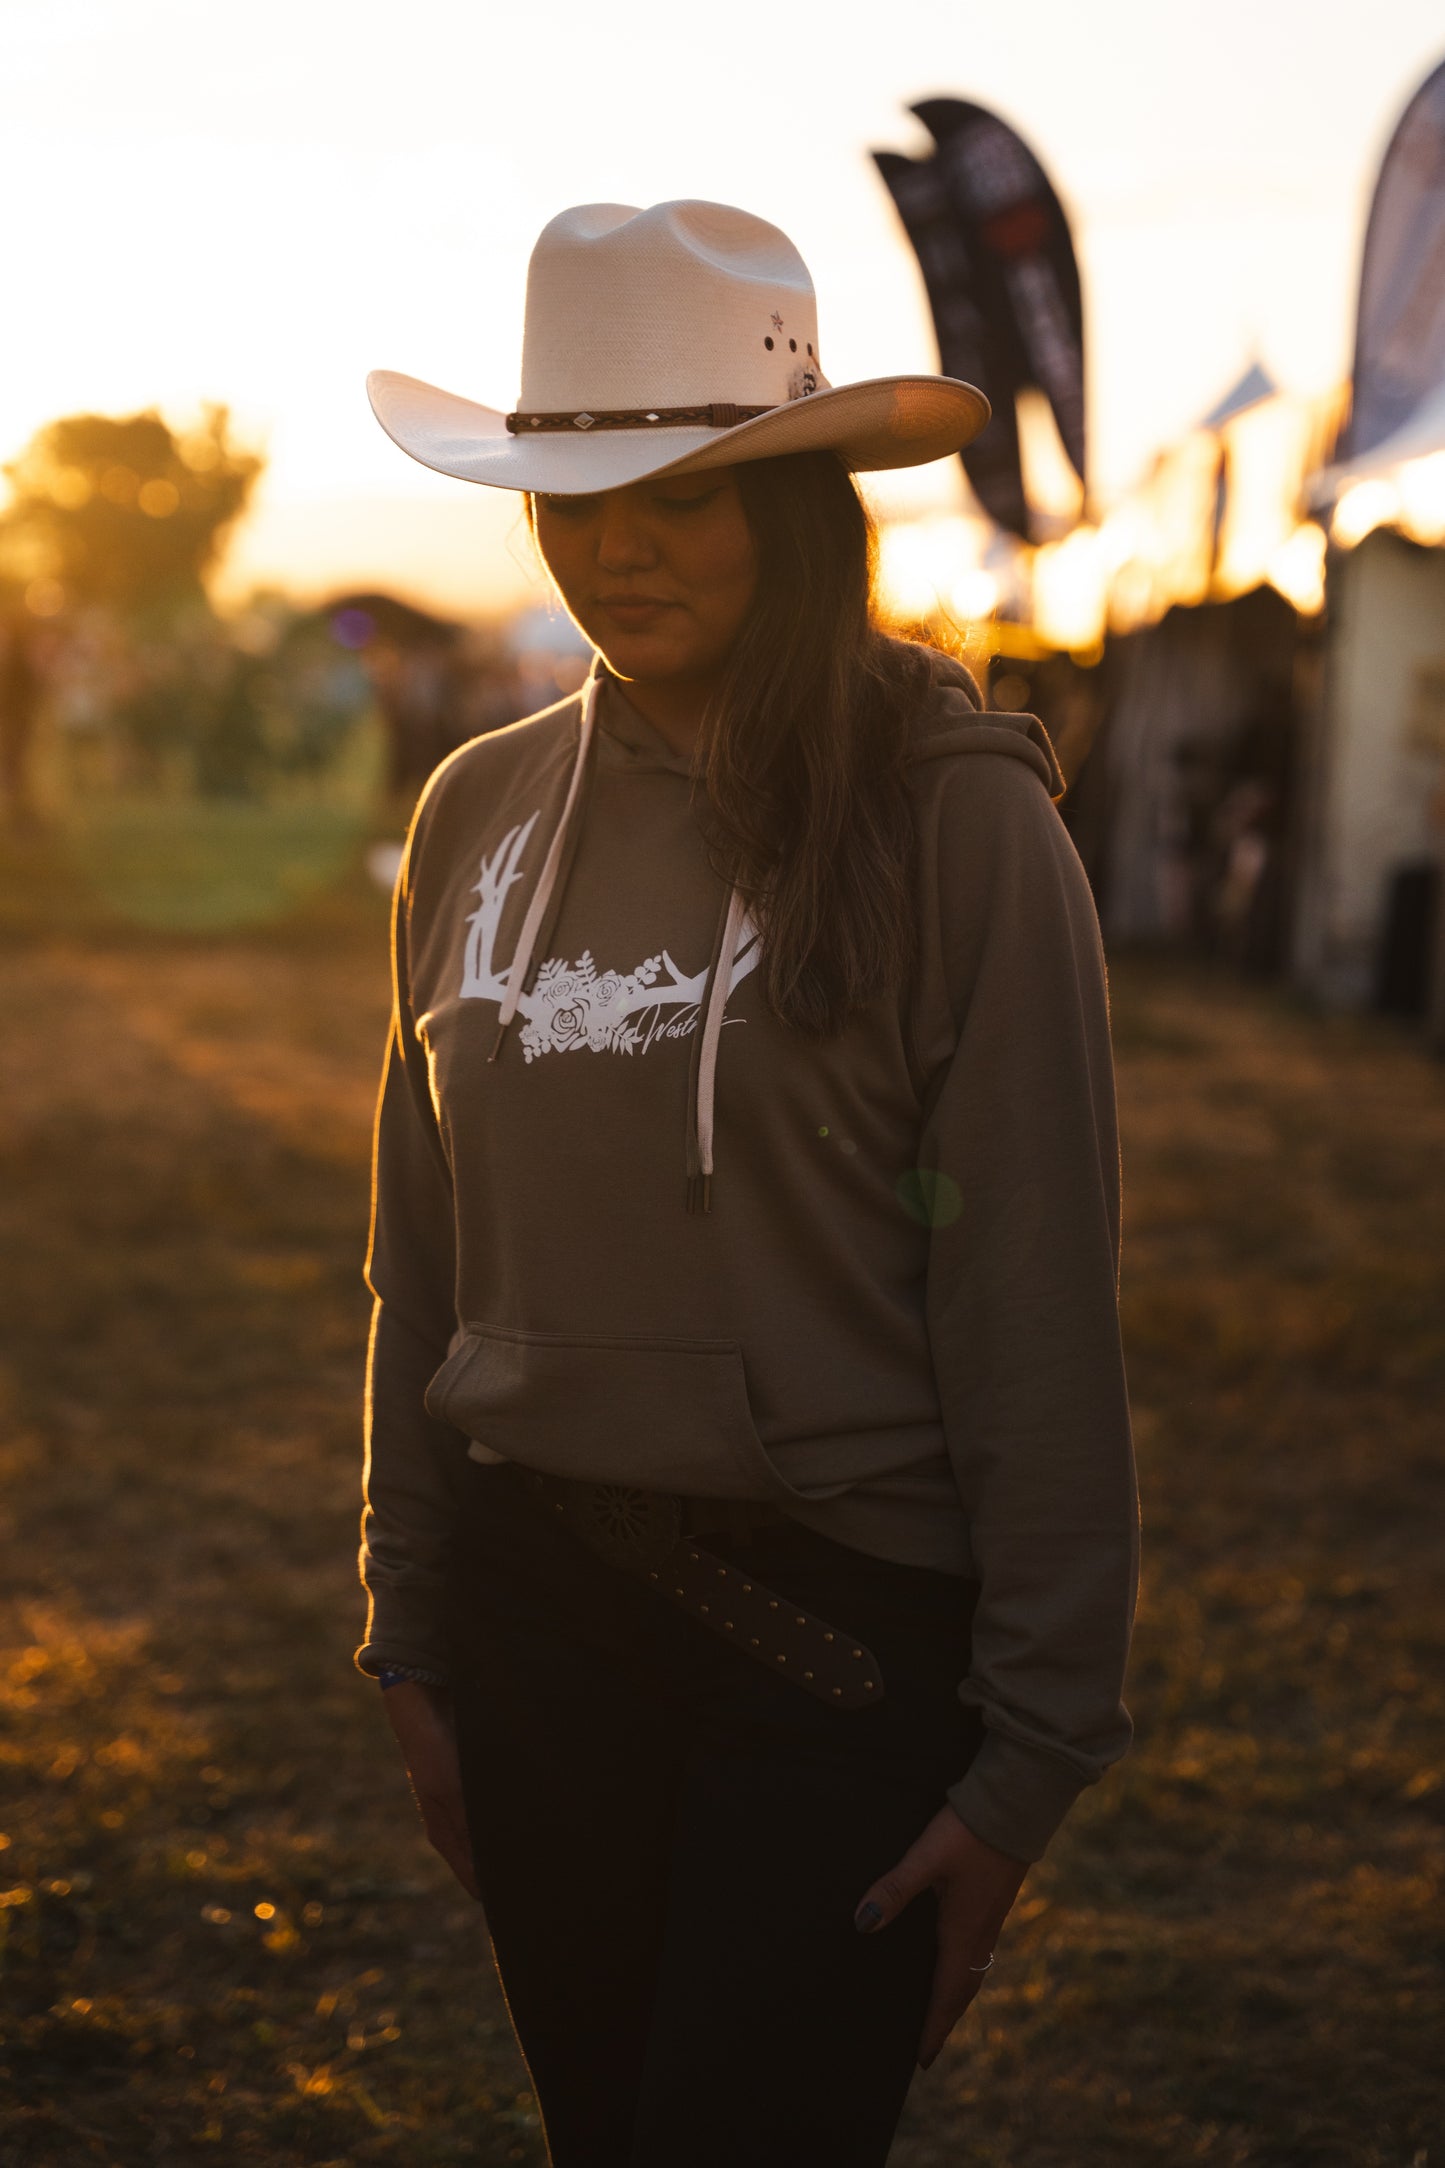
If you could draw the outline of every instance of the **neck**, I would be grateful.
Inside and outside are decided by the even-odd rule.
[[[718,677],[647,679],[628,678],[617,675],[631,705],[661,735],[675,753],[691,757],[697,746],[707,705],[717,690]]]

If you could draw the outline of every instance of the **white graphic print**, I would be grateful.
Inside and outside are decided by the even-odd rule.
[[[518,1037],[527,1062],[550,1051],[645,1052],[656,1040],[688,1037],[695,1029],[706,988],[707,970],[687,977],[663,948],[629,973],[599,972],[589,949],[572,965],[555,957],[541,964],[533,989],[521,993],[517,1008],[526,1021]],[[492,856],[482,858],[478,908],[469,918],[461,997],[503,1002],[511,969],[498,971],[494,951],[504,900],[511,886],[522,877],[519,860],[539,816],[535,812],[526,823],[510,830]],[[746,918],[729,979],[730,994],[759,962],[758,935]]]

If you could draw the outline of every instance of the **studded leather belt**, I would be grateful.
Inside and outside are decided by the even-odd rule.
[[[747,1575],[705,1547],[691,1531],[745,1535],[752,1529],[785,1521],[780,1509],[728,1501],[692,1500],[615,1483],[588,1483],[527,1469],[522,1472],[540,1498],[588,1548],[610,1565],[631,1573],[740,1650],[833,1707],[861,1708],[883,1701],[884,1685],[874,1654],[852,1636]]]

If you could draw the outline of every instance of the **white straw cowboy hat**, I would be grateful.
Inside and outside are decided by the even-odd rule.
[[[873,470],[921,464],[962,449],[987,423],[990,405],[978,389],[946,376],[898,376],[831,387],[821,372],[813,284],[800,254],[777,227],[738,209],[701,201],[677,201],[642,209],[610,204],[577,206],[552,219],[537,240],[528,273],[521,390],[516,412],[504,413],[393,371],[374,371],[367,380],[371,406],[387,434],[419,463],[467,481],[559,495],[593,493],[661,473],[682,473],[788,453],[830,448],[852,469]]]

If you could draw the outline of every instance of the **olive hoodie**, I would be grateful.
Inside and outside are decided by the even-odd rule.
[[[838,1036],[815,1042],[786,1027],[765,1004],[757,935],[711,866],[696,819],[692,773],[602,672],[574,698],[460,749],[432,776],[412,824],[393,909],[394,1007],[378,1116],[369,1284],[374,1295],[361,1572],[372,1604],[359,1666],[447,1676],[442,1596],[452,1522],[448,1457],[500,1455],[555,1474],[779,1504],[806,1527],[861,1551],[978,1580],[971,1669],[958,1690],[986,1723],[985,1745],[948,1795],[975,1834],[1017,1858],[1038,1858],[1078,1791],[1125,1751],[1131,1728],[1120,1698],[1136,1584],[1137,1508],[1116,1299],[1119,1175],[1104,967],[1089,888],[1051,799],[1063,788],[1044,729],[1030,717],[979,713],[967,674],[936,657],[908,768],[917,826],[918,963],[908,988],[857,1013]]]

